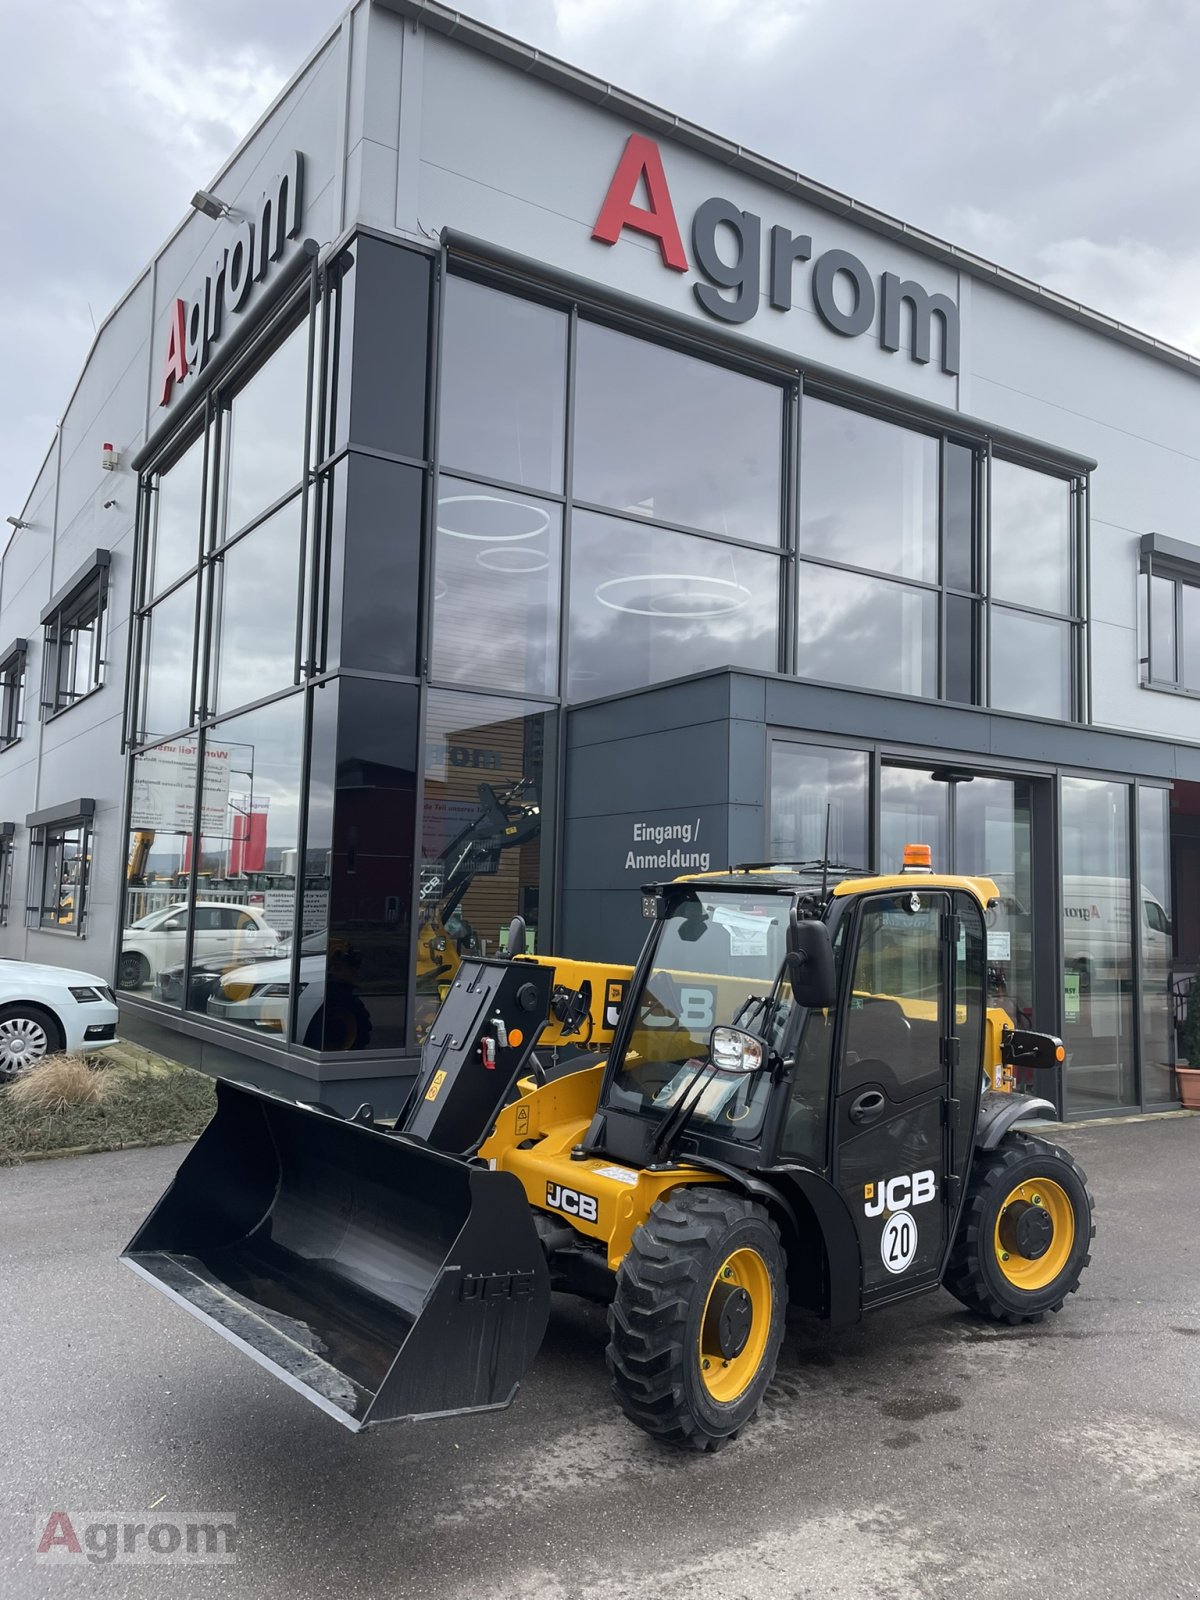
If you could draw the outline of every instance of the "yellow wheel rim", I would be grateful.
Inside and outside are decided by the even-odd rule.
[[[1037,1291],[1051,1284],[1066,1267],[1075,1243],[1076,1227],[1074,1208],[1064,1189],[1054,1181],[1043,1178],[1031,1178],[1012,1189],[1000,1207],[994,1232],[994,1245],[997,1264],[1002,1274],[1013,1286],[1025,1291]],[[1030,1207],[1042,1211],[1049,1220],[1052,1230],[1048,1247],[1037,1257],[1023,1255],[1017,1247],[1012,1212],[1017,1208]]]
[[[710,1398],[723,1404],[739,1399],[755,1379],[767,1347],[771,1320],[773,1296],[769,1271],[763,1258],[752,1248],[742,1248],[729,1255],[719,1268],[706,1297],[698,1344],[698,1358],[701,1381]],[[735,1313],[740,1310],[743,1322],[747,1299],[749,1303],[749,1327],[740,1349],[728,1354],[722,1349],[722,1311],[731,1304]],[[727,1346],[730,1320],[736,1329],[740,1317],[725,1317]]]

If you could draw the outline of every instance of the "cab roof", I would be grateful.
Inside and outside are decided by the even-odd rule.
[[[702,873],[685,874],[667,883],[643,885],[644,893],[657,893],[675,884],[695,883],[722,890],[761,892],[766,889],[816,894],[826,885],[826,893],[838,898],[889,889],[928,890],[960,890],[971,894],[985,908],[999,899],[999,890],[995,882],[988,877],[953,875],[913,869],[896,874],[872,875],[864,869],[817,861],[784,864],[750,863]]]

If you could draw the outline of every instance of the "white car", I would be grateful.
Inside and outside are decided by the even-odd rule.
[[[365,1049],[369,1046],[372,1024],[367,1008],[353,990],[357,958],[347,954],[341,961],[341,975],[327,985],[326,934],[308,935],[302,942],[296,996],[295,1038],[310,1048]],[[287,1038],[291,945],[281,946],[269,960],[224,972],[206,1004],[207,1015],[283,1038]]]
[[[275,952],[284,936],[268,923],[259,908],[243,904],[214,901],[197,901],[194,908],[193,960],[224,956],[233,962],[249,961]],[[118,988],[136,990],[152,982],[163,967],[180,963],[184,958],[188,908],[186,902],[178,902],[144,916],[123,930],[121,955],[118,970]]]
[[[65,1050],[72,1053],[90,1052],[115,1042],[119,1012],[111,990],[104,980],[94,974],[10,958],[0,959],[0,1083],[11,1081],[49,1055]]]

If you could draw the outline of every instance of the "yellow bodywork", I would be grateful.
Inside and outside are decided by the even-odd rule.
[[[651,1172],[600,1156],[574,1161],[570,1153],[583,1139],[599,1102],[604,1065],[600,1063],[557,1079],[539,1088],[531,1077],[518,1082],[519,1100],[503,1108],[478,1154],[499,1169],[513,1173],[523,1185],[529,1205],[605,1245],[609,1268],[616,1271],[629,1248],[633,1234],[658,1199],[679,1185],[725,1183],[720,1174],[681,1163],[664,1172]],[[633,973],[632,967],[572,961],[549,955],[516,958],[553,968],[556,985],[577,991],[586,980],[591,986],[590,1010],[580,1029],[567,1035],[553,1015],[539,1042],[542,1047],[570,1046],[583,1051],[603,1051],[611,1044],[619,1011]],[[991,879],[914,873],[898,875],[844,880],[833,889],[834,895],[861,894],[881,889],[966,890],[985,907],[999,895]],[[1013,1072],[1002,1064],[1001,1039],[1010,1020],[1001,1008],[989,1008],[985,1020],[984,1072],[992,1089],[1012,1091]],[[769,880],[776,873],[767,869],[745,875]],[[700,977],[721,985],[737,979]],[[904,1001],[907,1010],[920,1002]]]
[[[711,1172],[681,1165],[660,1173],[637,1169],[601,1156],[572,1161],[571,1152],[583,1137],[597,1106],[604,1068],[602,1064],[562,1077],[538,1089],[531,1079],[520,1080],[521,1099],[503,1109],[489,1138],[481,1147],[478,1155],[520,1179],[530,1205],[571,1225],[579,1233],[606,1243],[609,1268],[615,1271],[628,1250],[634,1230],[644,1221],[654,1203],[666,1192],[683,1184],[724,1182]],[[548,1191],[555,1187],[596,1203],[594,1218],[548,1203]],[[528,1139],[538,1141],[530,1148],[520,1148]]]

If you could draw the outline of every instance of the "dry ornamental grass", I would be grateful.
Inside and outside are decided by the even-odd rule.
[[[53,1113],[63,1111],[71,1106],[98,1105],[108,1097],[112,1087],[112,1079],[109,1074],[93,1067],[83,1058],[67,1055],[56,1055],[46,1059],[24,1073],[8,1086],[7,1092],[11,1103],[22,1111]]]

